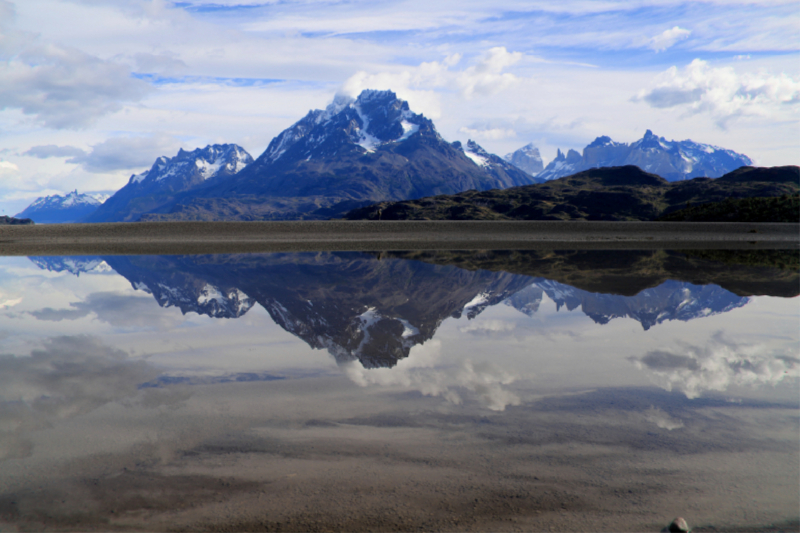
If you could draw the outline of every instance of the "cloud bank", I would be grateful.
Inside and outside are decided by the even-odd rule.
[[[655,108],[664,109],[679,108],[690,114],[705,113],[711,115],[722,128],[733,118],[745,116],[758,116],[772,118],[786,118],[786,112],[796,112],[800,103],[800,82],[785,74],[753,73],[737,74],[733,67],[712,67],[705,61],[696,59],[681,70],[674,66],[659,75],[654,88],[640,91],[633,101],[642,101]]]
[[[90,55],[74,48],[51,45],[30,45],[0,64],[0,109],[20,109],[23,114],[32,116],[48,128],[61,129],[80,129],[89,127],[101,117],[120,110],[125,103],[138,102],[152,89],[147,83],[131,77],[129,69],[125,66]]]

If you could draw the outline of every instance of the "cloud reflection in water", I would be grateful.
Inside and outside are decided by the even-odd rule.
[[[503,411],[508,406],[521,404],[520,398],[506,387],[516,380],[515,376],[488,362],[476,363],[466,358],[455,365],[441,365],[441,341],[433,340],[421,346],[414,347],[408,357],[401,360],[393,368],[365,368],[357,359],[341,365],[348,377],[354,382],[362,387],[375,386],[387,389],[406,391],[417,391],[426,396],[441,397],[453,404],[462,404],[466,391],[484,407],[496,411]]]
[[[667,390],[675,389],[681,391],[689,398],[697,398],[707,391],[724,391],[732,386],[743,386],[776,385],[785,379],[800,377],[800,358],[796,355],[775,353],[764,346],[739,344],[724,338],[721,333],[716,333],[705,346],[681,345],[675,350],[652,350],[641,357],[631,359],[639,368],[652,370],[658,384]]]

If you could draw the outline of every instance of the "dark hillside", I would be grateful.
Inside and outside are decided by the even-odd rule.
[[[654,220],[670,213],[702,204],[722,202],[731,198],[767,198],[790,197],[800,191],[800,167],[778,167],[771,169],[759,169],[751,167],[740,169],[717,179],[701,178],[676,182],[671,182],[633,166],[592,169],[542,184],[536,184],[499,190],[479,191],[472,190],[453,195],[442,195],[401,202],[384,202],[352,211],[344,217],[349,220],[572,220],[642,221]]]

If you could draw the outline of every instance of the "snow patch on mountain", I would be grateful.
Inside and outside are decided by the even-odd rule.
[[[482,156],[474,152],[469,151],[465,149],[464,154],[469,158],[476,164],[479,166],[485,167],[489,166],[488,158]]]
[[[203,181],[222,176],[230,176],[238,173],[253,161],[251,156],[242,148],[234,144],[211,145],[188,152],[181,149],[175,157],[169,158],[162,156],[157,158],[150,170],[130,176],[129,184],[138,185],[148,185],[178,181],[184,181],[191,182],[196,180]]]

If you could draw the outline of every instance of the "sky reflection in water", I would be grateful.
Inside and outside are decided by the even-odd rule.
[[[691,515],[690,524],[729,525],[782,523],[796,513],[798,379],[800,375],[797,271],[750,267],[657,250],[611,259],[599,252],[476,254],[267,254],[261,255],[2,258],[0,277],[0,525],[59,527],[71,515],[86,529],[222,526],[234,529],[273,528],[281,521],[303,531],[316,519],[340,529],[493,527],[602,528],[611,515],[624,527],[651,529],[679,514]],[[367,489],[377,492],[358,511],[336,499]],[[47,501],[73,493],[88,478],[109,489],[101,493],[84,488],[83,498]],[[235,488],[210,498],[203,487],[224,479]],[[156,489],[170,495],[161,507],[147,504]],[[108,496],[132,491],[142,496],[138,503]],[[313,501],[321,510],[313,517],[298,502]],[[250,504],[267,492],[273,503],[263,508]],[[396,484],[392,505],[378,496]],[[297,475],[295,492],[278,486]],[[222,518],[213,513],[223,502],[231,511]],[[720,499],[720,485],[736,496]],[[423,500],[414,513],[404,506]],[[224,448],[226,460],[212,465]]]

